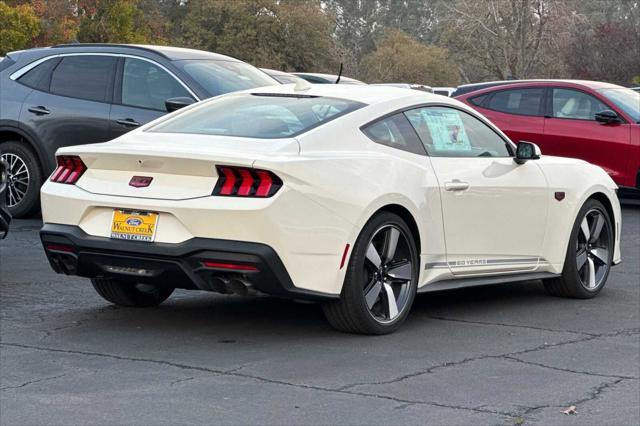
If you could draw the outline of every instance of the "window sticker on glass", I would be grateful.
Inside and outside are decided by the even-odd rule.
[[[437,109],[439,110],[425,108],[421,111],[425,120],[428,124],[429,131],[436,151],[471,151],[472,148],[459,113],[455,110],[451,110]]]

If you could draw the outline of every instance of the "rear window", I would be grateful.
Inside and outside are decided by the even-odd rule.
[[[472,98],[469,99],[470,103],[476,106],[482,106],[483,102],[488,99],[489,95],[490,94],[484,94],[482,95],[476,96]]]
[[[217,99],[178,115],[174,118],[152,127],[151,132],[199,134],[257,138],[268,139],[293,137],[364,106],[364,104],[348,100],[324,97],[272,94],[242,94]]]
[[[45,61],[30,70],[18,79],[19,82],[33,88],[43,91],[48,91],[52,72],[60,61],[60,58],[54,58]]]
[[[8,57],[0,57],[0,71],[1,71],[9,67],[15,63],[15,62],[12,58]]]

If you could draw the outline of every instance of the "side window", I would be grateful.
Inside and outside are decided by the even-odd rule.
[[[50,88],[51,93],[66,96],[94,101],[105,102],[110,101],[114,74],[115,70],[116,58],[108,56],[93,55],[65,56],[52,73]]]
[[[595,120],[595,114],[602,111],[610,108],[594,97],[581,91],[569,89],[561,89],[553,88],[553,98],[552,102],[553,108],[553,117],[560,118],[564,118],[588,120]]]
[[[492,110],[511,114],[533,116],[541,115],[541,106],[544,92],[544,88],[525,88],[521,89],[514,89],[497,91],[491,97],[488,102],[485,102],[485,107]]]
[[[415,131],[403,113],[399,113],[368,125],[362,129],[365,134],[375,142],[394,148],[417,154],[424,155],[425,151]]]
[[[163,69],[156,65],[150,62],[142,60],[130,58],[125,58],[122,81],[121,102],[125,105],[165,111],[165,101],[170,98],[177,97],[192,97],[184,87],[172,76]]]
[[[60,61],[60,59],[55,58],[53,59],[49,59],[33,68],[18,79],[19,82],[32,88],[43,91],[49,91],[49,88],[51,80],[52,71]]]
[[[425,107],[404,112],[409,121],[421,139],[428,154],[435,157],[510,157],[512,154],[508,143],[489,127],[480,120],[465,112],[456,109],[445,107]]]

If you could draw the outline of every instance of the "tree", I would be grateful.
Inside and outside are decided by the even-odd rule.
[[[336,25],[335,37],[343,47],[349,51],[357,63],[365,56],[375,50],[376,40],[382,38],[387,29],[398,29],[424,43],[433,43],[438,37],[438,14],[442,9],[442,5],[449,0],[325,0],[325,5],[336,17]],[[354,74],[358,74],[357,64],[353,69]]]
[[[145,15],[138,6],[143,2],[139,0],[78,0],[78,10],[79,20],[78,41],[83,42],[91,42],[98,43],[102,42],[121,43],[146,43],[162,41],[162,35],[151,31],[157,27],[153,16]]]
[[[78,29],[78,20],[75,14],[75,7],[76,3],[69,0],[32,0],[31,3],[37,16],[39,18],[42,31],[35,41],[35,46],[48,46],[63,43],[67,43],[73,41],[76,37]]]
[[[435,86],[455,86],[458,80],[456,72],[451,72],[457,68],[449,59],[447,50],[438,47],[425,45],[401,31],[397,30],[389,30],[376,46],[376,50],[363,58],[360,65],[361,72],[358,76],[368,82],[400,82],[414,84],[425,84]]]
[[[565,59],[569,66],[571,74],[575,78],[606,81],[623,85],[631,84],[636,76],[640,76],[640,38],[630,25],[624,24],[604,24],[592,29],[587,29],[583,32],[574,34],[572,48],[567,50]]]
[[[21,4],[12,7],[8,5],[3,1],[0,1],[0,55],[4,55],[8,52],[25,48],[30,47],[34,40],[40,32],[40,28],[39,21],[31,5]]]
[[[564,2],[556,0],[456,0],[446,6],[449,12],[449,18],[443,23],[447,28],[444,37],[444,42],[454,54],[460,66],[460,72],[464,79],[470,81],[490,78],[505,79],[512,77],[525,78],[536,76],[552,76],[561,74],[564,70],[555,66],[562,62],[558,54],[559,47],[557,42],[563,39],[563,34],[568,26],[563,20],[571,18]]]
[[[623,85],[632,84],[640,79],[640,3],[636,0],[624,0],[605,2],[600,2],[593,0],[584,0],[575,5],[576,12],[581,18],[570,32],[569,40],[564,51],[564,60],[567,64],[571,77],[578,78],[607,81]]]
[[[39,21],[40,29],[40,33],[30,42],[29,47],[36,47],[47,46],[69,42],[75,39],[78,27],[78,20],[75,12],[77,4],[75,0],[5,0],[10,6],[27,5],[31,6]]]
[[[187,12],[182,23],[182,44],[192,47],[230,55],[262,67],[302,71],[324,71],[337,69],[336,49],[331,35],[333,30],[332,19],[320,8],[320,0],[250,0],[238,1],[192,0],[186,4]]]

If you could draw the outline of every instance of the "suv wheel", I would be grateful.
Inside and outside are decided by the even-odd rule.
[[[42,183],[42,175],[38,161],[31,149],[21,142],[15,141],[11,141],[0,144],[0,150],[2,158],[8,163],[8,186],[6,192],[6,197],[7,205],[12,216],[19,218],[34,214],[39,208],[39,190]]]

